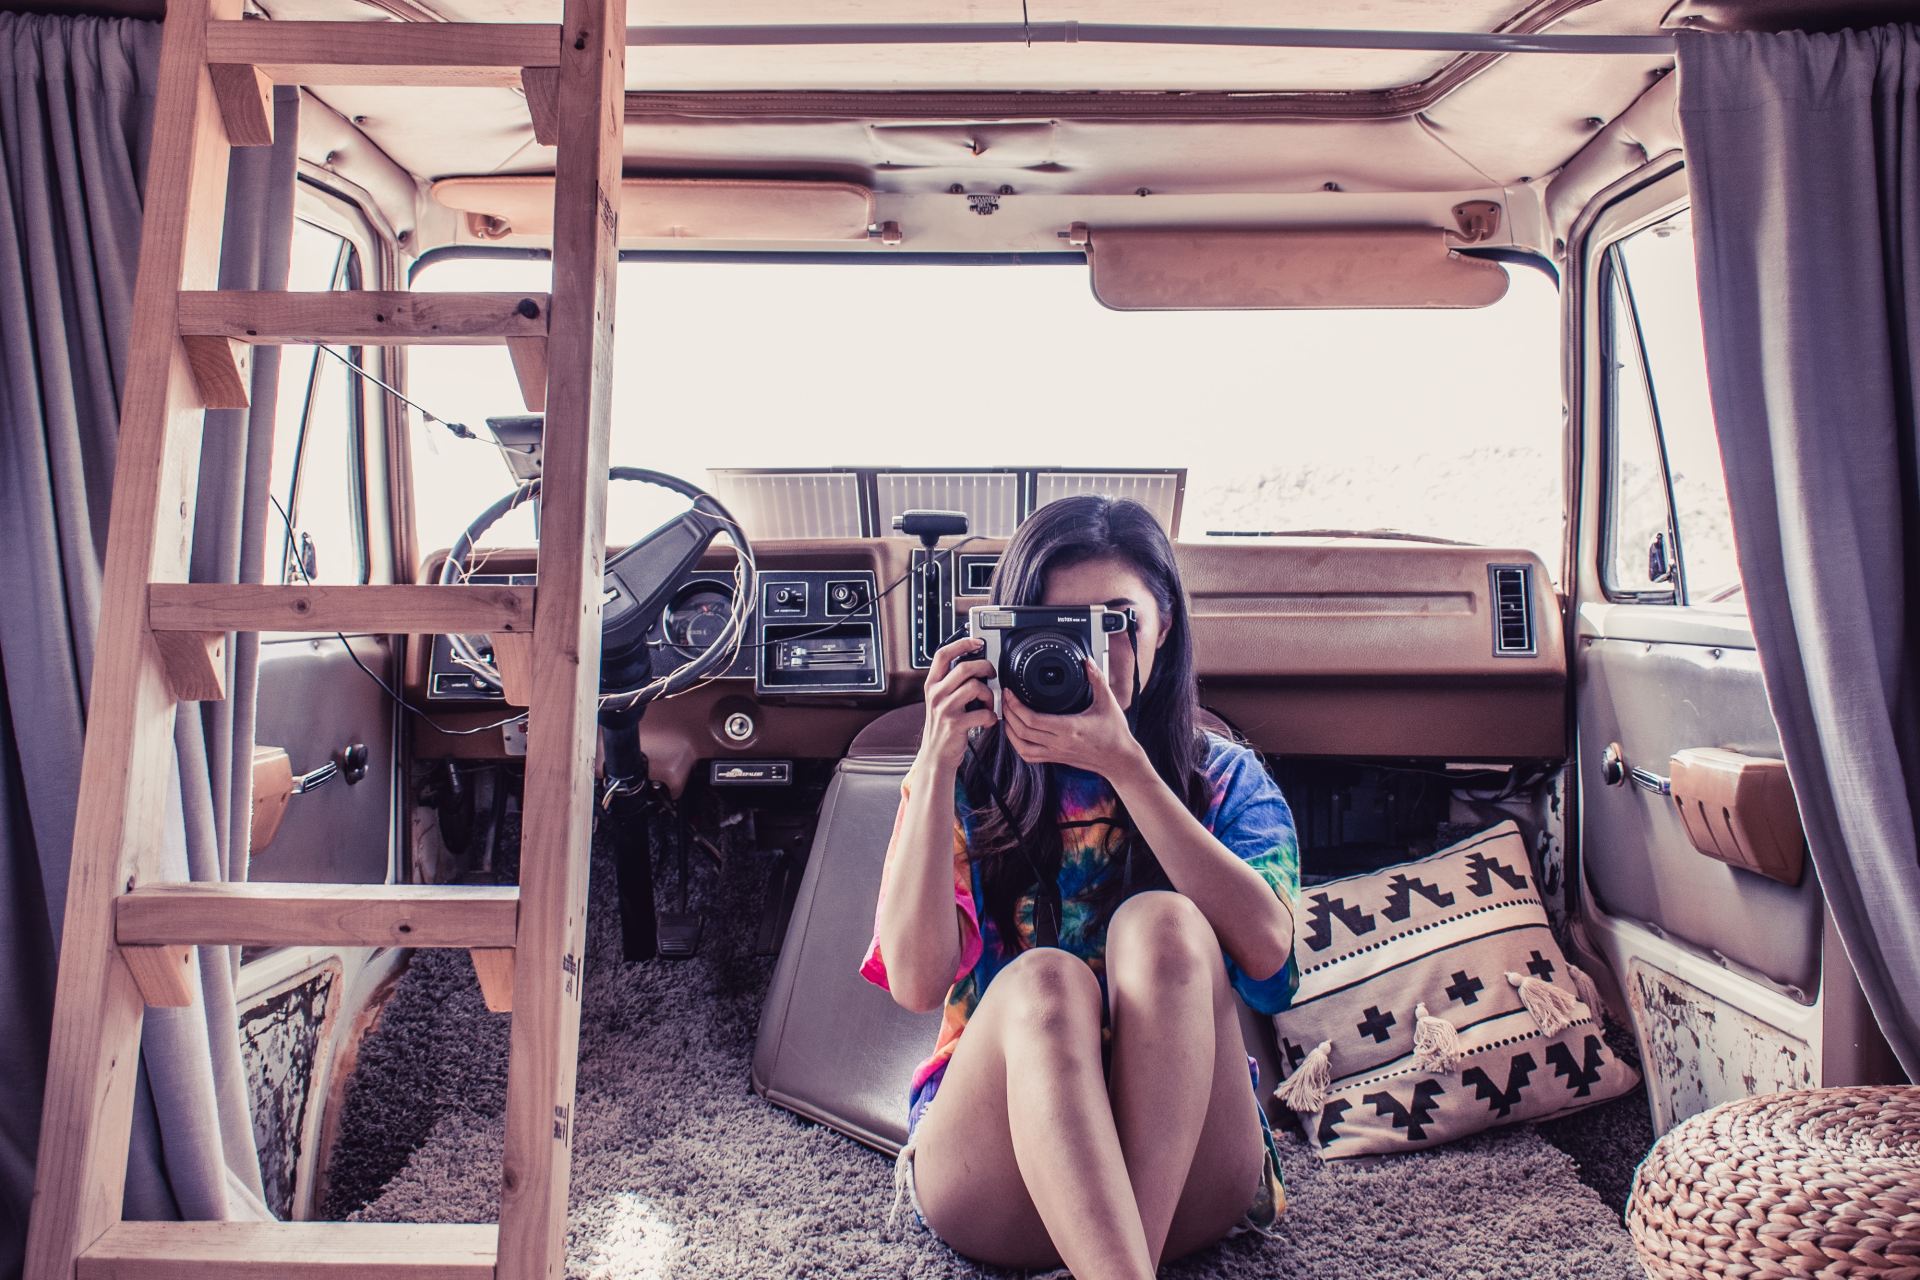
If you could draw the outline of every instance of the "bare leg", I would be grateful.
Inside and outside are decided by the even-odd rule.
[[[1264,1151],[1237,1013],[1215,933],[1192,901],[1172,892],[1151,892],[1129,899],[1117,912],[1108,933],[1107,982],[1114,1037],[1110,1090],[1116,1125],[1154,1266],[1165,1256],[1179,1256],[1217,1240],[1245,1213],[1252,1200]]]
[[[1154,1272],[1114,1124],[1102,1068],[1099,982],[1084,962],[1057,948],[1026,952],[995,977],[961,1037],[936,1098],[916,1131],[916,1191],[930,1226],[957,1251],[984,1262],[1030,1270],[1066,1265],[1079,1280],[1143,1280]]]

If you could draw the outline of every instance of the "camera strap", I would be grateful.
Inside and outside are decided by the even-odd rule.
[[[1137,735],[1137,725],[1142,685],[1140,674],[1138,637],[1139,625],[1137,614],[1131,607],[1125,610],[1127,620],[1127,635],[1132,657],[1132,691],[1128,707],[1125,714],[1129,730]]]

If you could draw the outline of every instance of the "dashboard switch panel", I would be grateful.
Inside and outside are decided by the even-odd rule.
[[[760,596],[764,606],[759,625],[753,667],[756,693],[883,693],[886,668],[881,629],[875,604],[880,588],[872,571],[820,570],[763,570]],[[778,606],[782,589],[791,591],[784,608]]]

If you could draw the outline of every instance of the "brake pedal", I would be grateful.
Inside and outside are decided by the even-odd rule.
[[[701,916],[695,913],[676,913],[660,913],[657,918],[657,951],[660,958],[677,959],[691,959],[696,953],[702,933],[703,922]]]

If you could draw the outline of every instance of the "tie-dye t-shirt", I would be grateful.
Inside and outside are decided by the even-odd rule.
[[[1204,770],[1212,795],[1201,822],[1231,852],[1251,865],[1290,904],[1299,893],[1298,841],[1290,808],[1254,751],[1210,733]],[[1096,919],[1095,891],[1118,869],[1108,857],[1117,797],[1107,782],[1094,773],[1053,765],[1058,783],[1063,854],[1058,882],[1061,905],[1058,945],[1086,961],[1104,985],[1105,928]],[[957,796],[953,855],[956,901],[963,923],[964,942],[958,971],[948,994],[934,1052],[913,1074],[909,1098],[910,1122],[917,1119],[937,1088],[968,1019],[994,976],[1020,953],[1001,938],[992,913],[984,908],[982,877],[966,853],[974,818],[963,796]],[[1256,981],[1222,952],[1232,986],[1251,1007],[1267,1015],[1287,1008],[1297,985],[1297,967],[1291,957],[1278,973]],[[889,985],[879,943],[877,926],[859,973],[884,989]],[[1031,892],[1019,902],[1014,916],[1024,944],[1032,944],[1036,898]],[[905,803],[904,796],[880,882],[882,903],[895,856]]]

